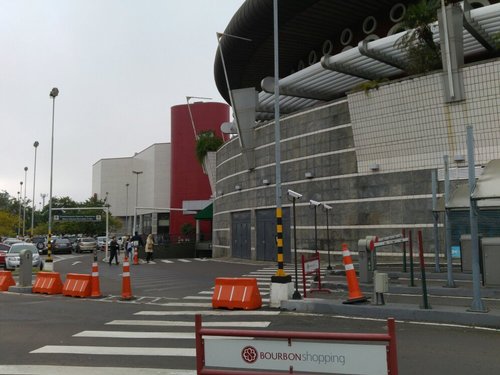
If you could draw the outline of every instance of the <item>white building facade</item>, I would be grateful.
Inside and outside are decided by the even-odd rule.
[[[133,234],[134,216],[137,208],[136,229],[141,234],[152,233],[160,237],[169,233],[170,184],[171,154],[171,143],[156,143],[131,157],[101,159],[93,165],[92,186],[92,195],[96,194],[99,199],[105,199],[110,205],[110,211],[114,217],[122,220],[123,225],[120,231],[124,234]]]

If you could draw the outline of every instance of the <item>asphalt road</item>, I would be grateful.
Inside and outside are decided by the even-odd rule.
[[[194,312],[204,312],[203,321],[224,324],[232,324],[241,329],[252,328],[252,324],[261,325],[263,330],[372,333],[386,333],[386,321],[276,311],[266,307],[246,315],[239,311],[222,311],[228,315],[211,315],[210,294],[216,277],[271,274],[275,264],[263,263],[249,263],[193,260],[189,261],[171,260],[172,264],[161,262],[131,266],[132,291],[136,299],[130,302],[120,301],[122,267],[99,262],[100,283],[103,299],[83,299],[59,296],[31,295],[0,293],[0,374],[134,374],[194,374],[195,364],[193,331]],[[495,375],[500,373],[500,358],[497,351],[500,346],[500,331],[402,322],[396,322],[398,349],[399,373],[404,375],[439,374],[488,374]],[[62,274],[69,272],[91,273],[92,254],[58,256],[54,268]],[[267,298],[265,286],[262,286],[263,298]]]

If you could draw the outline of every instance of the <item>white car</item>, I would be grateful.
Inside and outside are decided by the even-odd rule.
[[[28,250],[32,252],[32,266],[43,270],[43,263],[37,248],[34,244],[22,242],[23,243],[16,243],[12,244],[10,248],[5,257],[5,269],[14,269],[20,266],[20,252],[23,250]]]

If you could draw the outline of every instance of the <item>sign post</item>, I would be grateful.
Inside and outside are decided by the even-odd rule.
[[[195,318],[197,375],[232,375],[255,374],[263,375],[285,373],[323,373],[373,375],[387,374],[398,375],[395,323],[393,317],[387,320],[388,332],[380,334],[273,331],[211,329],[203,328],[200,313]],[[204,336],[221,336],[210,340],[204,340]],[[241,338],[236,341],[234,337]]]
[[[303,254],[302,257],[302,268],[303,284],[304,298],[308,297],[307,296],[306,287],[306,275],[316,274],[318,283],[318,289],[311,289],[310,292],[315,292],[313,291],[332,293],[329,289],[322,288],[321,283],[320,257],[317,251],[312,257],[306,260]]]

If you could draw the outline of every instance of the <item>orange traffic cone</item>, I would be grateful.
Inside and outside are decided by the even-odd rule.
[[[91,297],[97,298],[102,296],[100,291],[100,287],[99,276],[97,259],[94,259],[94,261],[92,265],[91,286]]]
[[[130,273],[130,266],[127,258],[123,263],[123,268],[122,289],[122,293],[121,300],[129,300],[133,298],[131,290]]]
[[[134,247],[133,263],[134,265],[138,265],[139,264],[138,253],[138,248],[136,247]]]
[[[351,255],[349,250],[346,244],[342,244],[343,262],[344,263],[348,287],[349,296],[347,300],[343,302],[344,304],[359,303],[368,301],[368,298],[364,296],[360,290],[358,282],[352,261]]]

